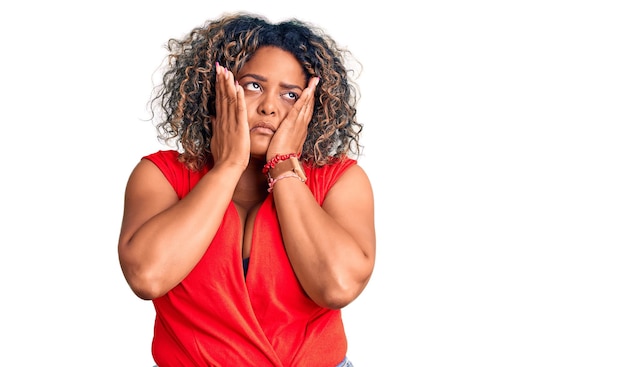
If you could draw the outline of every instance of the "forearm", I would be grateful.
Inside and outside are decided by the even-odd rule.
[[[306,292],[316,303],[329,308],[340,308],[348,304],[359,295],[369,280],[373,259],[364,252],[361,244],[319,205],[306,185],[294,178],[286,178],[275,183],[273,194],[286,250],[297,277]]]

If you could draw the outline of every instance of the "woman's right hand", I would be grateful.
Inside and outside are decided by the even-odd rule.
[[[233,73],[216,63],[216,116],[211,117],[213,132],[210,144],[210,148],[214,161],[215,166],[222,164],[240,166],[244,169],[248,164],[250,156],[250,136],[243,88],[235,82]]]

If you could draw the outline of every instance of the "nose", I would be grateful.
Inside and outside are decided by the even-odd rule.
[[[270,94],[266,93],[261,100],[258,106],[258,112],[263,115],[272,115],[276,113],[276,102],[272,96]]]

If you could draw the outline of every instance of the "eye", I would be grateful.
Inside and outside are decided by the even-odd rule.
[[[293,92],[287,92],[282,95],[286,97],[286,98],[294,101],[298,100],[299,96],[299,95]]]
[[[250,82],[248,83],[247,83],[243,86],[245,90],[257,91],[261,89],[261,85],[255,82]]]

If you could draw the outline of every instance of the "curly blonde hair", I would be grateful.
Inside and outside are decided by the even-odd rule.
[[[179,159],[194,171],[203,167],[211,160],[210,145],[212,130],[210,116],[215,116],[215,84],[216,62],[237,74],[244,64],[261,46],[275,46],[292,53],[301,64],[307,79],[316,75],[321,79],[316,89],[314,111],[300,159],[310,164],[321,166],[351,155],[358,157],[362,148],[359,142],[359,137],[363,127],[356,119],[356,105],[359,91],[351,76],[356,71],[347,69],[346,64],[349,60],[356,61],[349,51],[338,47],[335,41],[319,28],[296,19],[273,23],[261,16],[244,13],[225,14],[216,20],[206,21],[203,26],[197,27],[181,39],[170,39],[166,45],[168,62],[163,75],[162,83],[156,87],[151,102],[153,119],[158,108],[163,112],[162,120],[156,124],[159,140],[168,143],[174,140],[181,153]]]

